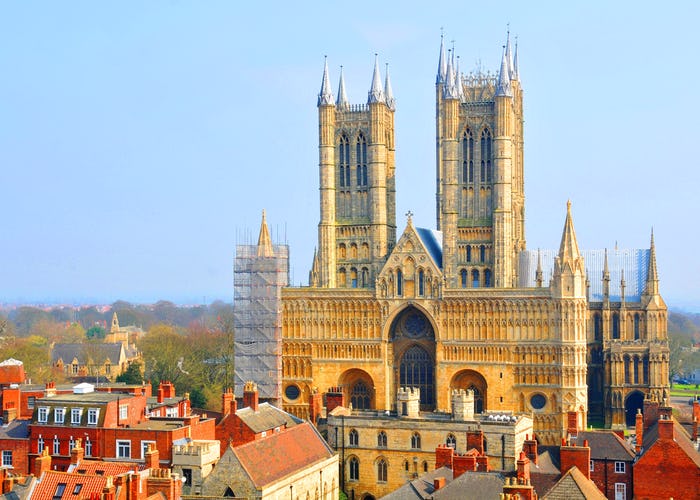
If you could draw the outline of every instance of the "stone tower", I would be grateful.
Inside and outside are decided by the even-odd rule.
[[[443,234],[443,266],[447,287],[452,288],[469,288],[488,287],[509,288],[517,285],[517,255],[525,248],[524,225],[523,135],[522,95],[517,68],[517,48],[512,59],[509,37],[503,55],[498,76],[480,73],[462,76],[452,50],[446,58],[444,44],[441,44],[436,84],[437,184],[437,227]]]
[[[371,86],[366,104],[352,105],[347,101],[342,67],[337,100],[331,94],[327,62],[324,68],[321,90],[318,98],[319,138],[320,217],[318,250],[315,254],[310,285],[327,288],[371,288],[382,265],[396,238],[395,205],[394,122],[394,102],[388,71],[383,85],[381,80],[378,60],[376,57]]]

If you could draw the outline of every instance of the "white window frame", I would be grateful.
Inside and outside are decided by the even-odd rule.
[[[65,416],[66,408],[64,407],[57,407],[55,408],[54,409],[54,423],[58,424],[62,424],[65,423]]]
[[[32,409],[35,407],[36,401],[36,396],[28,396],[27,401],[27,407],[31,409]]]
[[[37,449],[39,454],[41,454],[43,451],[45,446],[45,442],[42,436],[40,434],[37,441]]]
[[[615,468],[615,473],[625,473],[626,471],[626,465],[624,461],[616,461],[615,463],[614,470]]]
[[[126,458],[131,459],[131,440],[116,440],[116,458]]]
[[[2,467],[5,468],[13,468],[13,455],[12,450],[2,450]]]
[[[589,471],[593,472],[594,470],[594,462],[593,460],[589,460]]]
[[[155,449],[156,441],[150,440],[142,440],[141,443],[141,459],[145,459],[146,451],[147,453],[148,444],[153,444]]]
[[[615,483],[614,488],[615,499],[621,498],[626,499],[626,483]]]
[[[83,409],[81,408],[71,408],[71,424],[74,425],[79,425],[81,421]]]
[[[60,455],[60,440],[56,434],[53,439],[53,455]]]
[[[38,414],[37,421],[40,423],[48,423],[49,407],[39,407],[38,410]]]
[[[179,416],[178,413],[178,407],[167,407],[166,410],[166,417],[169,417],[176,418]]]
[[[85,456],[88,457],[92,456],[92,441],[90,441],[89,437],[86,437],[85,440],[85,447],[84,445]]]
[[[90,425],[96,425],[98,424],[100,408],[91,408],[89,410],[88,408],[87,420],[87,424]]]
[[[119,408],[119,417],[120,421],[123,420],[127,420],[128,418],[128,405],[120,405]]]

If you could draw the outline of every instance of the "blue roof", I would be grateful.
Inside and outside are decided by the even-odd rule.
[[[439,231],[416,227],[415,230],[431,257],[439,268],[442,269],[442,233]]]
[[[607,251],[608,255],[608,266],[610,277],[610,301],[616,302],[621,300],[621,280],[623,270],[625,281],[625,301],[636,302],[640,301],[647,279],[650,249],[616,249]],[[589,301],[594,302],[603,301],[603,274],[605,254],[604,248],[597,250],[585,250],[581,251],[590,285]],[[536,287],[535,275],[537,267],[538,255],[538,250],[525,250],[520,253],[519,266],[519,287]],[[543,285],[548,286],[553,270],[554,260],[559,252],[555,250],[540,250],[543,275]]]

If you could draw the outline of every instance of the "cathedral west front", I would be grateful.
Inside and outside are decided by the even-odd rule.
[[[634,250],[581,250],[577,241],[571,204],[562,207],[561,242],[557,250],[530,251],[526,246],[523,134],[523,93],[518,72],[517,50],[507,41],[497,74],[461,74],[453,52],[440,47],[435,88],[436,120],[436,228],[415,228],[410,214],[397,233],[395,178],[402,173],[395,163],[394,120],[395,102],[388,73],[382,77],[376,62],[366,103],[348,103],[342,73],[334,96],[326,63],[318,100],[320,215],[317,246],[307,287],[283,287],[280,300],[281,378],[279,399],[285,411],[308,418],[311,395],[341,392],[352,410],[397,410],[396,395],[403,386],[420,388],[420,410],[449,413],[453,389],[472,389],[476,412],[531,413],[536,435],[543,444],[557,443],[567,430],[567,419],[575,412],[580,429],[592,422],[611,427],[628,425],[644,399],[668,397],[667,309],[660,295],[653,237],[649,248]]]

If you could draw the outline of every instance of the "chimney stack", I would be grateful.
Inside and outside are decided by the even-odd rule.
[[[78,437],[74,446],[70,451],[71,460],[70,461],[71,464],[76,465],[82,461],[84,457],[84,450],[82,447],[82,440]]]
[[[254,411],[258,411],[258,393],[257,384],[252,381],[248,381],[244,384],[243,403],[243,407],[250,407]]]
[[[640,454],[642,448],[644,425],[644,421],[643,416],[639,408],[636,415],[635,428],[636,435],[635,442],[635,450],[637,454]]]

